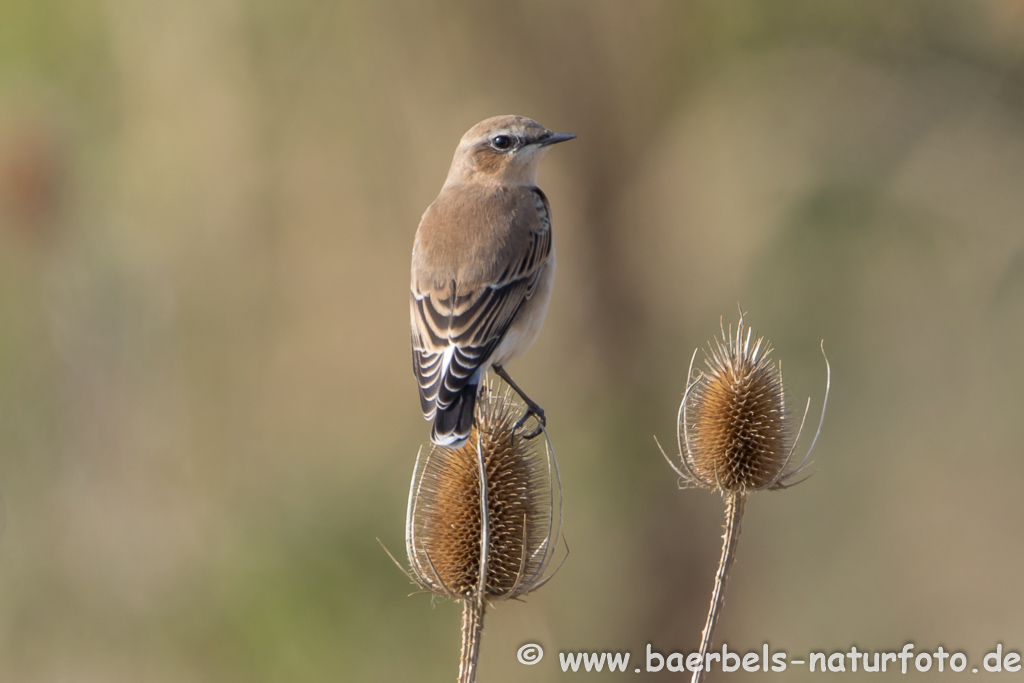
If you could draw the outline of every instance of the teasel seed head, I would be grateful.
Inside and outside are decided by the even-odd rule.
[[[484,602],[520,597],[538,588],[550,578],[548,571],[560,533],[561,497],[557,466],[547,435],[527,440],[514,427],[522,408],[508,391],[499,395],[485,384],[477,401],[475,426],[462,448],[435,447],[417,459],[410,492],[406,531],[407,551],[413,579],[425,590],[446,597]]]
[[[724,494],[785,488],[791,478],[803,469],[817,439],[816,435],[807,454],[798,465],[791,467],[792,457],[806,418],[806,408],[794,437],[787,408],[780,364],[771,357],[773,348],[762,336],[755,337],[745,325],[742,312],[736,329],[721,327],[721,338],[713,339],[705,352],[705,368],[695,375],[693,368],[696,352],[691,360],[686,391],[680,408],[677,426],[681,468],[670,462],[681,478],[684,486],[717,490]],[[830,378],[826,383],[826,394],[821,417],[823,422]]]

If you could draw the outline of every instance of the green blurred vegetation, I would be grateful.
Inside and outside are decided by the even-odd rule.
[[[480,672],[484,681],[559,679],[555,652],[574,649],[693,650],[699,640],[718,551],[722,504],[711,495],[678,491],[650,436],[670,445],[690,355],[742,306],[782,359],[793,405],[823,396],[822,338],[833,366],[833,393],[812,479],[791,491],[753,497],[718,637],[735,649],[838,650],[946,646],[979,658],[997,643],[1022,648],[1024,420],[1024,5],[1019,0],[780,2],[357,2],[5,0],[0,6],[0,484],[4,516],[0,548],[0,677],[1,681],[451,681],[457,666],[458,608],[416,594],[374,539],[402,557],[406,489],[417,449],[427,439],[408,363],[408,256],[418,218],[441,186],[456,141],[475,121],[500,113],[524,114],[580,138],[549,157],[540,179],[553,205],[560,274],[541,340],[510,371],[545,408],[562,472],[569,557],[557,578],[523,604],[501,605],[487,616]],[[519,644],[542,642],[549,659],[526,671],[514,659]]]

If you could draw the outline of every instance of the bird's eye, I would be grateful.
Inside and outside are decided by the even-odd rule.
[[[491,145],[496,149],[500,151],[505,151],[509,149],[513,146],[513,138],[507,135],[497,135],[491,139]]]

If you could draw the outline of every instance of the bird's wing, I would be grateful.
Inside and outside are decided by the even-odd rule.
[[[430,286],[427,278],[413,282],[410,301],[411,307],[413,366],[418,381],[423,415],[431,420],[437,410],[444,410],[454,401],[498,346],[525,302],[533,295],[550,255],[552,246],[548,202],[542,192],[534,188],[535,214],[520,215],[513,220],[529,220],[528,238],[495,268],[496,276],[481,282],[460,282],[452,278],[441,286]]]

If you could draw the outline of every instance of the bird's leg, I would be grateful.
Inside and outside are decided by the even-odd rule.
[[[513,429],[513,433],[522,428],[526,421],[531,415],[535,416],[538,422],[538,427],[530,432],[523,435],[524,438],[529,439],[534,438],[540,434],[546,425],[546,420],[544,410],[528,396],[522,390],[509,375],[502,365],[497,364],[493,364],[492,368],[497,375],[503,380],[520,396],[527,406],[527,410],[523,415],[515,424]]]

